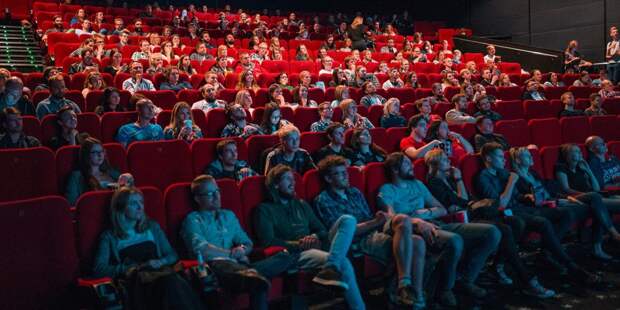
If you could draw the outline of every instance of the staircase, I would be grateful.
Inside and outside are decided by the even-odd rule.
[[[5,68],[11,71],[27,72],[42,71],[44,66],[44,60],[38,42],[35,38],[32,29],[24,28],[20,26],[8,25],[4,25],[0,24],[0,67]]]

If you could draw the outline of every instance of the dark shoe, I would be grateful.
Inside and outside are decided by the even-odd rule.
[[[543,299],[554,297],[556,293],[552,290],[544,288],[538,281],[536,277],[534,277],[528,282],[529,287],[523,290],[523,293],[527,295]]]
[[[567,275],[568,271],[566,267],[556,260],[549,252],[545,251],[544,251],[540,254],[539,258],[544,262],[545,266],[550,266],[556,270],[560,275]]]
[[[342,280],[342,276],[340,272],[331,267],[325,267],[311,280],[315,283],[326,286],[336,287],[344,290],[348,290],[348,284]]]
[[[457,301],[456,297],[452,291],[448,290],[449,291],[444,291],[440,294],[438,298],[438,302],[443,306],[448,307],[456,307],[457,305]]]
[[[396,290],[395,294],[390,294],[390,298],[392,302],[398,305],[403,306],[409,306],[407,307],[413,306],[416,301],[414,296],[412,290],[411,286],[403,286],[405,287],[401,287]]]
[[[487,296],[487,292],[485,289],[478,286],[472,283],[459,283],[461,284],[457,284],[456,288],[458,291],[470,296],[476,299],[482,299],[486,297]]]
[[[254,269],[246,269],[242,270],[236,272],[242,276],[243,282],[239,285],[244,288],[244,291],[256,291],[269,290],[271,284],[269,280],[261,275]]]

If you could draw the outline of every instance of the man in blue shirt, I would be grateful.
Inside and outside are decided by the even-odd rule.
[[[150,99],[145,98],[139,100],[136,104],[136,109],[138,112],[138,119],[136,122],[127,124],[119,128],[116,138],[117,141],[126,147],[131,143],[137,141],[158,141],[164,139],[163,130],[160,125],[151,123],[151,121],[155,116],[155,106]]]
[[[36,113],[37,117],[41,120],[46,115],[50,114],[54,114],[63,107],[67,105],[71,106],[76,113],[81,113],[79,106],[71,100],[64,98],[65,93],[67,89],[65,85],[64,78],[61,74],[56,74],[48,79],[48,87],[50,92],[50,96],[38,103],[36,109]]]
[[[131,62],[130,69],[131,77],[124,81],[122,85],[122,89],[128,91],[132,94],[138,91],[154,91],[156,90],[153,84],[150,80],[143,78],[143,67],[141,63],[137,61]]]
[[[203,256],[216,275],[221,286],[226,289],[235,292],[248,292],[251,297],[252,309],[268,309],[267,295],[270,284],[268,278],[274,277],[286,271],[295,260],[288,252],[284,251],[259,262],[251,263],[248,256],[252,251],[253,243],[240,225],[239,221],[231,210],[222,209],[220,191],[214,178],[208,175],[200,175],[193,180],[191,186],[192,199],[196,210],[189,213],[183,222],[181,230],[181,236],[191,257]]]

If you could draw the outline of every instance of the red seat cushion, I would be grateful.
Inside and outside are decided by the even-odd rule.
[[[190,149],[186,142],[179,140],[173,140],[171,141],[145,142],[138,142],[131,144],[127,150],[127,157],[130,171],[134,177],[137,186],[154,186],[162,190],[172,183],[192,181],[192,167]]]

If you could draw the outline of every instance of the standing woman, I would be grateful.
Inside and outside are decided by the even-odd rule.
[[[148,218],[145,213],[143,192],[134,187],[122,187],[113,194],[110,207],[110,228],[102,233],[94,264],[94,276],[126,280],[127,298],[126,302],[133,309],[201,309],[202,305],[189,283],[177,274],[170,266],[178,261],[178,257],[158,223]]]
[[[352,42],[352,49],[360,51],[367,49],[367,45],[366,41],[364,37],[364,32],[363,17],[359,16],[355,17],[348,30],[349,36]]]
[[[618,33],[618,28],[615,26],[611,26],[609,32],[610,38],[610,42],[607,43],[606,50],[606,59],[609,63],[607,67],[607,72],[609,73],[609,77],[615,86],[620,82],[620,39]]]
[[[566,73],[577,73],[581,71],[583,67],[588,67],[592,66],[592,63],[584,60],[581,55],[578,51],[578,41],[572,39],[569,43],[564,53],[564,68]]]

